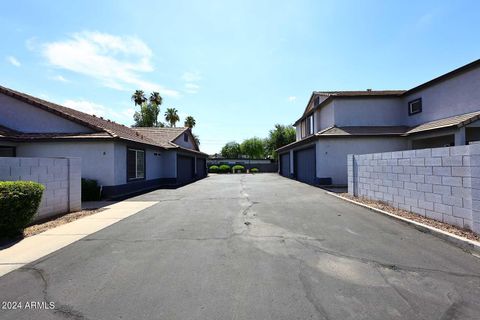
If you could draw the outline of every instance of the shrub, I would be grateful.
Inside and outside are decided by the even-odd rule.
[[[38,183],[29,181],[8,181],[4,182],[0,182],[0,236],[13,237],[22,233],[23,229],[31,222],[39,207],[44,189],[44,186]]]
[[[209,167],[209,172],[212,173],[217,173],[219,171],[219,167],[215,165],[213,165]]]
[[[231,169],[232,168],[228,165],[223,164],[225,165],[220,165],[219,168],[219,173],[229,173]]]
[[[259,171],[259,169],[257,168],[254,168],[250,169],[250,172],[253,173],[258,173]]]
[[[241,165],[234,165],[232,168],[234,173],[244,172],[245,171],[245,167]]]
[[[82,201],[96,201],[100,200],[101,196],[100,192],[100,188],[96,180],[94,180],[82,178],[81,183]]]

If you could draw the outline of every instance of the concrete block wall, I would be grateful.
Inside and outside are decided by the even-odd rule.
[[[348,155],[348,194],[383,201],[395,207],[413,212],[420,215],[480,233],[480,144],[473,145],[379,153],[360,155]]]
[[[0,157],[0,181],[18,181],[18,180],[38,182],[45,186],[45,190],[43,194],[41,203],[38,211],[35,220],[43,219],[54,215],[81,210],[81,158],[34,158],[12,157]]]

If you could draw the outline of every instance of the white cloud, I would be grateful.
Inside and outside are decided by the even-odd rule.
[[[61,75],[57,75],[50,78],[50,79],[61,82],[71,82],[65,78]]]
[[[196,84],[192,83],[186,83],[185,86],[185,92],[193,94],[198,93],[200,86]]]
[[[192,94],[195,94],[199,92],[200,86],[197,84],[202,78],[199,72],[195,71],[197,72],[185,72],[182,76],[182,78],[185,82],[185,92]]]
[[[130,108],[123,110],[118,112],[113,109],[97,103],[86,100],[67,100],[63,102],[64,106],[81,111],[88,114],[94,115],[98,117],[102,117],[106,119],[111,119],[115,121],[121,122],[130,121],[133,119],[134,109]]]
[[[72,35],[68,40],[46,43],[42,47],[42,52],[50,64],[54,66],[91,77],[97,80],[104,86],[119,90],[129,91],[139,89],[146,91],[157,91],[166,96],[178,96],[178,91],[166,88],[159,84],[142,79],[140,74],[154,71],[151,61],[152,51],[141,39],[131,36],[121,37],[104,33],[83,31]]]
[[[6,58],[8,62],[14,66],[19,67],[21,66],[21,63],[13,56],[9,56]]]
[[[187,82],[197,82],[201,80],[202,78],[199,72],[186,72],[182,75],[182,79]]]
[[[288,99],[289,102],[295,102],[297,98],[296,96],[289,96]]]

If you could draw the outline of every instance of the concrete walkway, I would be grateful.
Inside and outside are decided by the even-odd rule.
[[[140,212],[71,244],[0,278],[0,301],[43,301],[54,304],[55,309],[31,310],[0,310],[0,319],[52,319],[61,318],[84,319],[243,319],[286,319],[480,319],[480,260],[437,238],[379,214],[328,195],[322,190],[272,174],[251,175],[218,175],[175,190],[159,190],[128,200],[158,202]]]
[[[0,276],[19,268],[29,263],[41,258],[66,246],[117,222],[157,203],[154,201],[146,201],[142,202],[136,201],[125,201],[121,203],[110,204],[104,207],[105,210],[93,215],[82,218],[21,240],[11,246],[0,251]],[[99,207],[97,202],[95,208]]]

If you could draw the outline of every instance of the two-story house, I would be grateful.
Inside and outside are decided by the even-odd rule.
[[[294,124],[296,128],[296,141],[277,150],[279,154],[279,171],[281,175],[311,184],[324,184],[347,185],[347,155],[460,145],[480,140],[480,59],[473,62],[409,90],[313,92],[303,114]]]

